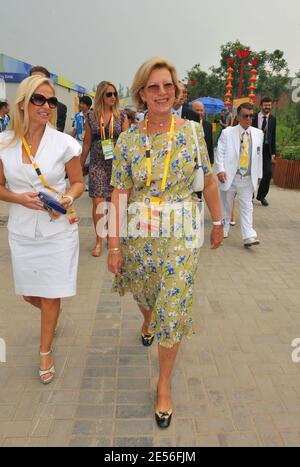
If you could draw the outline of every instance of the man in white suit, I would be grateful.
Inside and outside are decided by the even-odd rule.
[[[221,196],[222,209],[222,213],[224,221],[224,238],[227,238],[229,234],[231,214],[233,202],[236,192],[238,197],[240,213],[240,221],[242,237],[244,245],[247,248],[260,243],[253,227],[253,208],[252,197],[258,186],[259,181],[262,177],[263,163],[263,142],[264,136],[262,131],[251,126],[253,117],[253,105],[245,103],[239,107],[237,116],[239,125],[223,130],[218,143],[218,147],[215,162],[215,170],[218,177]]]

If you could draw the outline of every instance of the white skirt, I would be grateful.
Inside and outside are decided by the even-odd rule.
[[[17,295],[29,296],[47,298],[59,298],[70,297],[76,295],[76,291],[79,251],[79,243],[78,228],[74,229],[69,229],[49,237],[44,237],[37,235],[35,239],[21,236],[10,232],[8,237],[11,252],[15,290]]]

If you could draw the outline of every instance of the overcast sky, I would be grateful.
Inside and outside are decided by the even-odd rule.
[[[1,39],[0,52],[29,63],[46,66],[51,72],[61,75],[79,84],[90,88],[102,80],[109,80],[117,84],[130,85],[135,71],[148,58],[159,55],[169,59],[176,65],[180,77],[184,78],[187,70],[199,62],[204,70],[219,63],[221,45],[229,41],[239,40],[256,51],[282,49],[292,73],[300,69],[299,47],[300,41],[300,0],[275,1],[271,0],[211,0],[48,0],[0,0],[1,24]]]

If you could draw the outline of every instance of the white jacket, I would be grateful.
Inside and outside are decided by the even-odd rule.
[[[82,148],[74,138],[47,126],[36,154],[35,159],[47,183],[55,188],[60,192],[64,192],[66,188],[65,169],[65,164],[75,156],[80,156]],[[43,191],[52,197],[55,196],[50,190],[45,189],[43,185],[31,164],[24,164],[22,161],[22,145],[20,141],[12,145],[7,146],[5,143],[12,138],[12,132],[8,131],[0,134],[0,159],[3,165],[5,178],[7,183],[7,187],[11,192],[18,193]],[[13,233],[31,238],[35,238],[36,228],[38,227],[42,235],[46,237],[70,229],[78,229],[76,224],[70,225],[67,216],[63,216],[51,223],[48,213],[30,209],[18,204],[11,203],[9,213],[8,230]]]
[[[233,127],[229,127],[223,130],[219,139],[217,151],[214,166],[215,173],[225,172],[227,176],[227,179],[225,183],[219,183],[219,187],[221,191],[227,191],[231,186],[239,167],[241,142],[240,129],[240,125]],[[263,175],[263,145],[264,135],[262,131],[254,127],[250,127],[252,146],[251,171],[251,177],[254,191],[257,189],[258,179],[261,179]]]

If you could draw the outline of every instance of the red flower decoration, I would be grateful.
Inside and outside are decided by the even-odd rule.
[[[248,58],[251,53],[251,50],[245,50],[241,49],[236,52],[236,55],[242,60],[246,60],[244,59]]]

